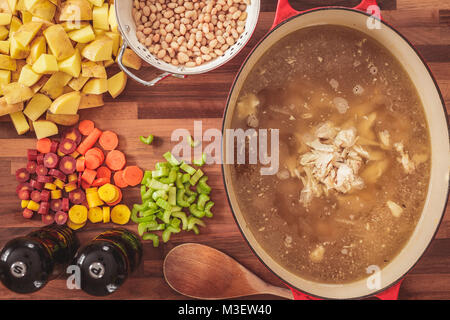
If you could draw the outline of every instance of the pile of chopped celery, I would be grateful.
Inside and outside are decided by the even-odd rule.
[[[168,161],[156,163],[155,170],[149,171],[145,171],[141,184],[141,192],[142,204],[135,204],[132,210],[131,219],[138,224],[138,232],[144,240],[152,240],[155,247],[159,246],[159,237],[156,231],[162,231],[161,237],[164,243],[168,241],[172,233],[178,233],[182,230],[191,231],[198,235],[199,231],[198,226],[204,227],[203,217],[211,218],[214,215],[210,212],[215,202],[210,201],[211,188],[207,183],[208,178],[200,168],[196,169],[188,164],[177,160],[169,151],[162,156]]]

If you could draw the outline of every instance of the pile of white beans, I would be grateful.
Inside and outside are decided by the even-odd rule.
[[[150,0],[144,1],[134,0],[133,15],[136,23],[138,40],[148,48],[149,52],[165,62],[178,66],[195,67],[212,60],[223,55],[226,50],[233,45],[244,31],[247,17],[246,10],[250,0]]]

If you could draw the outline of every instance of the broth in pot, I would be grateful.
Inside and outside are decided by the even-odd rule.
[[[305,28],[290,34],[270,48],[256,64],[248,76],[240,93],[232,122],[232,128],[279,129],[279,169],[276,175],[260,175],[260,164],[235,164],[231,170],[236,196],[243,215],[256,239],[270,256],[285,268],[303,278],[325,283],[349,283],[369,276],[367,268],[376,266],[382,269],[399,253],[411,235],[420,217],[428,189],[431,149],[428,129],[422,105],[412,81],[395,57],[377,41],[358,31],[341,26],[325,25]]]

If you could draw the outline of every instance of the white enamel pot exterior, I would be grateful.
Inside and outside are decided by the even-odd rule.
[[[231,122],[241,88],[247,76],[261,56],[272,46],[285,36],[300,29],[322,24],[345,26],[362,32],[373,38],[386,47],[400,62],[409,75],[417,90],[425,110],[425,114],[429,127],[432,147],[431,166],[431,172],[428,192],[421,217],[412,235],[402,250],[381,272],[381,288],[370,289],[366,284],[367,279],[345,284],[326,284],[307,280],[290,272],[284,268],[267,253],[256,240],[246,222],[241,212],[246,208],[241,208],[238,203],[233,188],[233,182],[231,178],[231,165],[223,164],[223,171],[224,181],[230,205],[236,221],[244,237],[254,252],[265,265],[289,286],[308,295],[319,298],[342,299],[358,298],[375,295],[389,288],[402,279],[421,257],[432,240],[437,230],[444,213],[448,196],[450,155],[449,142],[449,133],[445,106],[436,82],[426,64],[410,43],[393,28],[381,21],[381,29],[368,30],[367,21],[369,15],[358,10],[346,8],[329,7],[316,9],[301,13],[297,13],[293,17],[285,16],[286,20],[275,27],[263,38],[246,59],[233,84],[228,99],[223,122],[223,135],[226,129],[231,128]],[[222,154],[226,160],[227,146],[223,138]],[[279,0],[286,5],[288,0]]]

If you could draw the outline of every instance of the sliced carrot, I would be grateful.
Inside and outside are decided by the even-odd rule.
[[[115,150],[118,145],[118,138],[117,134],[111,131],[104,131],[100,137],[99,139],[99,143],[101,147],[105,150]]]
[[[100,158],[97,155],[93,154],[87,154],[86,152],[85,158],[86,164],[86,168],[94,170],[98,168],[100,166],[102,162]]]
[[[90,120],[84,120],[80,121],[78,128],[81,134],[85,136],[87,136],[94,130],[95,126],[94,122]]]
[[[101,135],[102,133],[102,131],[97,128],[94,128],[92,132],[80,143],[77,149],[78,152],[83,155],[91,148],[93,147]]]
[[[110,169],[109,168],[105,166],[102,166],[97,169],[97,178],[106,178],[110,180],[111,178],[112,173]]]
[[[38,140],[37,139],[37,144],[36,148],[39,152],[44,153],[49,153],[51,149],[51,147],[52,141],[48,138],[43,138]]]
[[[122,170],[126,163],[126,159],[124,154],[121,151],[117,150],[111,150],[107,155],[105,161],[106,165],[112,170],[115,171]]]
[[[99,187],[104,185],[110,182],[110,179],[105,177],[100,177],[102,178],[97,178],[93,181],[92,186],[93,187]]]
[[[125,181],[123,175],[124,170],[120,170],[120,171],[115,172],[113,179],[116,186],[120,188],[124,188],[128,187],[128,185]]]
[[[85,163],[85,158],[83,157],[81,157],[76,160],[76,171],[79,172],[83,172],[85,169],[86,168]]]
[[[81,187],[85,190],[89,188],[91,188],[91,184],[87,183],[86,181],[82,180],[81,185]],[[87,202],[85,206],[88,207]]]
[[[114,206],[118,204],[122,201],[122,192],[120,188],[118,189],[119,195],[119,196],[117,200],[111,203],[106,203],[110,206]]]
[[[123,176],[124,180],[127,184],[131,186],[135,186],[141,183],[143,176],[143,172],[139,167],[135,166],[127,166],[124,170]]]
[[[102,163],[104,162],[105,158],[105,156],[103,152],[100,148],[94,147],[93,147],[86,152],[85,156],[92,154],[99,157]]]
[[[92,184],[96,177],[96,171],[91,169],[86,168],[82,175],[81,179],[89,184]]]

